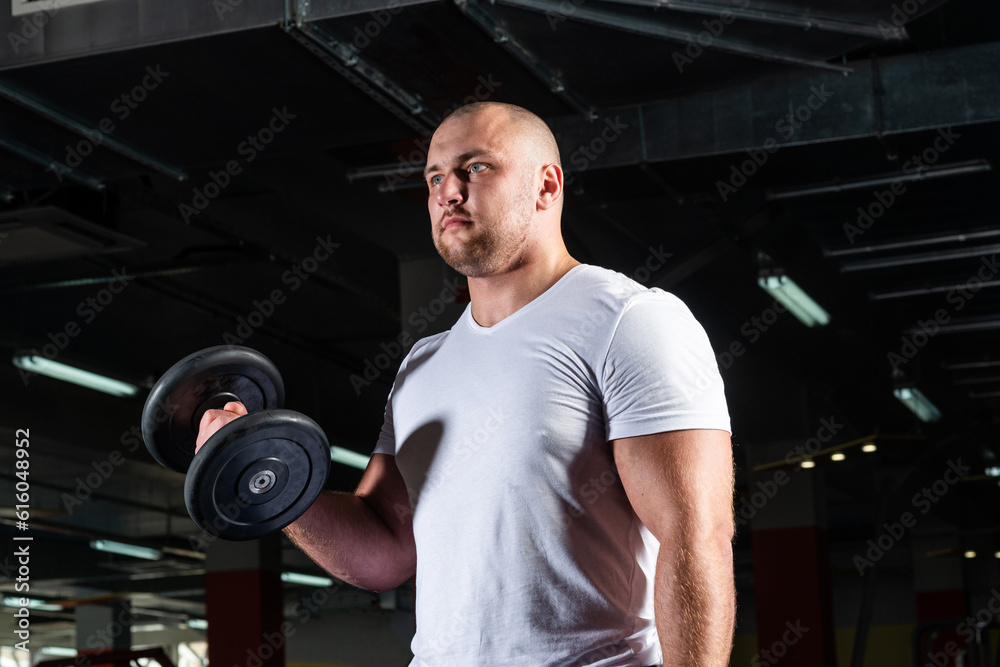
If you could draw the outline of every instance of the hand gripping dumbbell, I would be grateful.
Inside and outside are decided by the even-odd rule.
[[[187,356],[169,369],[155,384],[144,405],[141,428],[150,455],[164,466],[185,474],[184,501],[194,522],[207,533],[228,540],[254,539],[285,527],[304,513],[323,489],[330,465],[330,446],[320,426],[301,413],[282,409],[285,388],[278,370],[268,358],[253,349],[235,346],[214,346]],[[222,409],[227,402],[242,402],[249,413],[227,424],[209,438],[196,455],[196,441],[202,416],[210,409]]]

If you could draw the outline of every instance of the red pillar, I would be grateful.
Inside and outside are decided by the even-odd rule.
[[[914,562],[914,586],[918,625],[934,621],[947,621],[942,628],[927,632],[930,650],[938,667],[950,667],[956,665],[957,655],[968,647],[958,631],[958,622],[966,617],[966,605],[963,581],[960,542],[953,532],[931,534],[914,532],[912,542],[912,550]],[[928,647],[926,640],[923,647]]]
[[[283,612],[283,597],[280,570],[281,565],[280,536],[276,535],[264,539],[246,542],[227,542],[217,539],[208,549],[205,578],[208,655],[210,664],[226,667],[284,667],[286,637],[282,634]]]
[[[824,523],[825,509],[821,495],[822,483],[821,472],[814,469],[795,471],[766,471],[751,474],[749,505],[740,502],[743,517],[752,511],[751,528],[758,652],[761,664],[779,663],[783,667],[836,667],[836,658],[828,546]]]

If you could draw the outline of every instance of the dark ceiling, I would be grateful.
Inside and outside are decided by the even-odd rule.
[[[427,137],[441,117],[464,100],[487,99],[524,105],[549,120],[559,139],[569,180],[563,229],[572,255],[677,293],[702,321],[721,358],[745,493],[748,467],[774,444],[803,442],[831,415],[843,425],[835,444],[877,436],[878,453],[823,466],[831,493],[830,542],[849,551],[868,537],[877,520],[875,486],[896,483],[899,498],[946,454],[972,464],[974,477],[940,509],[959,531],[983,530],[996,551],[997,484],[980,479],[994,457],[1000,402],[1000,286],[997,164],[1000,157],[1000,7],[987,0],[927,1],[911,16],[889,0],[809,3],[538,0],[311,3],[172,3],[167,13],[148,0],[106,0],[58,9],[34,34],[22,17],[0,17],[12,47],[0,53],[0,339],[9,355],[27,350],[143,385],[139,398],[116,398],[0,365],[0,423],[4,498],[13,498],[14,430],[31,429],[32,529],[57,546],[35,565],[36,594],[46,600],[117,592],[148,593],[146,607],[198,616],[200,559],[179,555],[140,575],[86,548],[94,535],[184,549],[198,532],[183,510],[183,476],[161,468],[131,437],[150,383],[180,357],[236,336],[276,361],[288,388],[286,405],[315,417],[335,444],[368,454],[376,439],[394,366],[359,391],[354,381],[454,276],[434,259],[419,172]],[[761,268],[782,268],[832,315],[829,326],[809,329],[787,314],[771,320],[772,299],[756,284]],[[943,412],[940,423],[923,424],[892,396],[894,385],[917,385]],[[80,503],[69,502],[80,483],[117,449],[127,460]],[[277,289],[284,298],[258,327],[240,327]],[[350,490],[361,472],[334,464],[328,486]],[[338,245],[327,260],[315,262],[319,238]],[[109,284],[117,271],[132,278]]]

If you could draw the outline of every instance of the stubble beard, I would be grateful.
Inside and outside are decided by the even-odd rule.
[[[474,228],[479,228],[479,232],[463,243],[447,246],[441,241],[442,231],[435,235],[434,242],[439,254],[449,266],[466,277],[477,278],[492,275],[516,265],[515,255],[524,245],[530,229],[534,197],[528,182],[521,190],[518,197],[501,210],[495,218],[496,222],[479,220],[473,222]],[[460,207],[455,213],[461,215]]]

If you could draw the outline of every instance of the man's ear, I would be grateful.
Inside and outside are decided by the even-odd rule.
[[[538,194],[536,206],[540,210],[548,210],[557,204],[561,198],[563,193],[563,172],[560,166],[556,164],[549,164],[542,168],[542,179]]]

